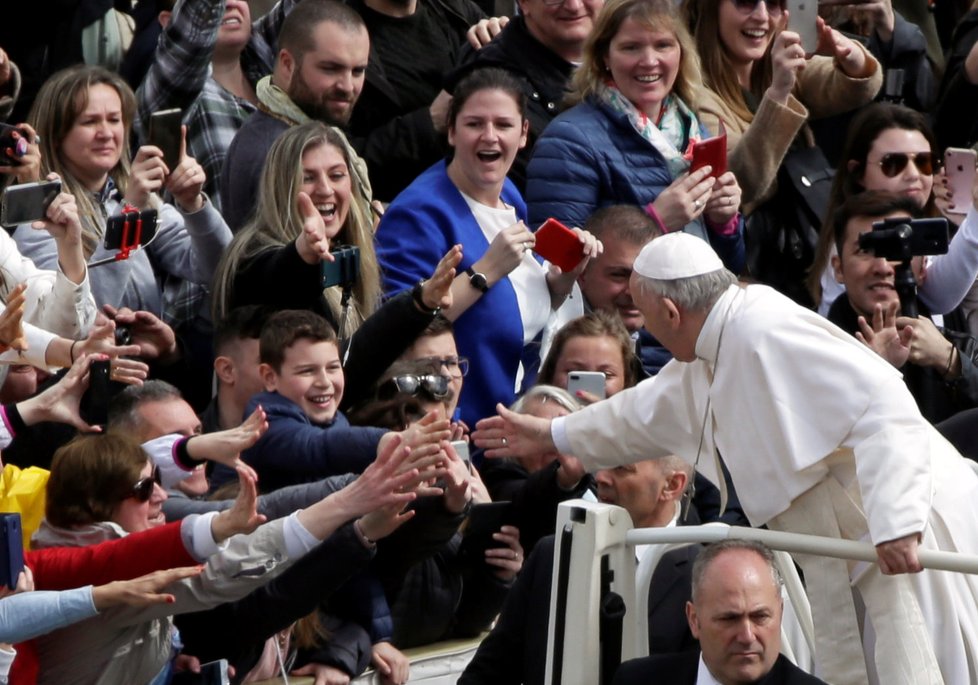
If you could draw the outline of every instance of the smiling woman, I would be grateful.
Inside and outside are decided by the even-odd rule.
[[[464,252],[452,289],[453,305],[444,314],[454,322],[458,352],[473,361],[459,403],[462,419],[470,425],[494,412],[497,402],[511,403],[522,386],[531,384],[540,361],[542,341],[559,319],[582,313],[581,297],[569,297],[578,274],[599,246],[590,234],[577,230],[586,254],[576,269],[566,274],[546,269],[531,252],[536,240],[524,223],[525,206],[516,187],[506,178],[518,151],[526,142],[525,98],[518,80],[499,69],[481,69],[467,76],[456,86],[448,117],[448,137],[453,149],[451,160],[431,167],[392,203],[377,230],[378,252],[385,274],[385,290],[392,294],[409,288],[431,270],[442,254],[460,244]]]
[[[527,172],[527,199],[530,223],[537,224],[552,216],[569,225],[582,224],[598,209],[614,204],[643,206],[664,232],[683,230],[709,241],[732,271],[739,272],[745,258],[739,214],[740,187],[730,172],[712,176],[706,167],[691,174],[687,149],[708,135],[695,113],[701,84],[699,60],[688,32],[670,0],[610,0],[601,11],[584,50],[584,59],[574,78],[573,106],[555,119],[538,139]]]

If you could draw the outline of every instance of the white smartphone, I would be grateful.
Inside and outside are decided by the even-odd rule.
[[[973,196],[978,160],[978,152],[972,149],[958,148],[948,148],[945,153],[944,164],[949,186],[952,192],[952,201],[955,207],[947,211],[957,214],[966,214],[970,206],[974,203]]]
[[[577,397],[576,393],[580,390],[590,393],[602,399],[606,398],[605,389],[606,374],[602,372],[578,371],[570,371],[568,374],[568,382],[567,389],[569,393]]]
[[[469,444],[466,440],[457,440],[450,443],[461,460],[467,464],[471,464]]]
[[[818,0],[787,0],[786,7],[789,13],[789,19],[788,30],[795,32],[800,36],[801,43],[807,55],[815,54],[818,44],[817,18],[818,14]]]

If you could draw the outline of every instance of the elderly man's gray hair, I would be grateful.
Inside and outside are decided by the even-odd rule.
[[[708,311],[720,298],[729,286],[737,283],[737,277],[727,269],[720,269],[702,275],[672,280],[655,279],[635,274],[637,289],[640,294],[647,296],[653,294],[673,301],[680,309],[688,311]]]

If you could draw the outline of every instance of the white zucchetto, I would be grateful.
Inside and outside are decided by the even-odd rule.
[[[698,237],[682,232],[674,232],[654,239],[645,245],[634,262],[633,270],[643,277],[659,280],[673,280],[697,276],[723,269],[724,264],[708,242]]]

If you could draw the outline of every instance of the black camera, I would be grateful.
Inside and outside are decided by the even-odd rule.
[[[949,242],[947,220],[942,218],[907,219],[903,218],[890,218],[873,224],[873,231],[859,235],[859,249],[871,252],[876,256],[892,261],[908,260],[915,256],[946,254]]]
[[[118,346],[126,346],[131,344],[132,340],[132,334],[131,330],[128,326],[116,323],[116,327],[114,333],[115,344]]]
[[[911,259],[916,256],[947,254],[949,241],[947,220],[942,218],[913,219],[898,217],[875,222],[872,231],[860,234],[858,240],[860,249],[872,253],[878,258],[901,262],[896,268],[895,287],[899,296],[903,315],[914,317],[918,316],[916,296],[916,282],[910,266]]]
[[[334,261],[322,261],[322,288],[339,286],[345,289],[349,288],[359,279],[360,267],[360,251],[358,247],[347,245],[339,245],[330,250]]]

